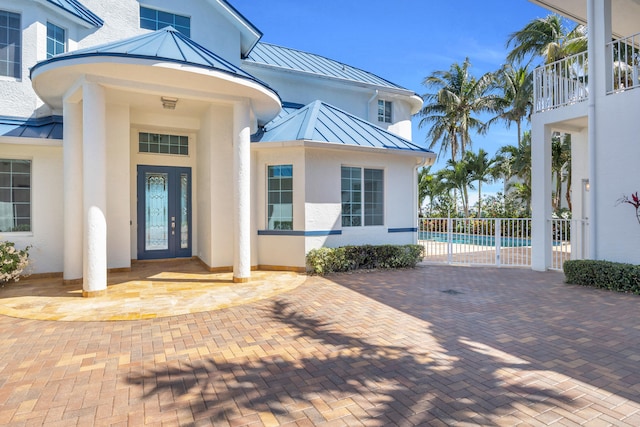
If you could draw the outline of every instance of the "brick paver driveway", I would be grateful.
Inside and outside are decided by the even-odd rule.
[[[0,316],[0,423],[11,425],[253,425],[602,425],[640,426],[640,297],[565,285],[561,274],[533,272],[529,270],[430,266],[407,271],[345,274],[324,278],[312,277],[295,290],[264,301],[222,310],[151,320],[115,322],[60,322],[25,320]]]

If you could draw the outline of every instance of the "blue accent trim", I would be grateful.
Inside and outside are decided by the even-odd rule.
[[[47,2],[62,9],[67,12],[88,23],[96,27],[103,27],[104,21],[99,17],[83,5],[77,0],[47,0]]]
[[[388,229],[388,233],[395,233],[412,232],[416,232],[418,231],[417,227],[409,227],[407,228],[390,228]]]
[[[260,235],[295,236],[301,236],[308,237],[317,236],[340,235],[342,234],[342,230],[315,230],[311,231],[295,230],[258,230],[257,234]]]
[[[342,230],[320,230],[316,231],[305,231],[305,236],[321,236],[336,235],[340,235],[342,234]]]
[[[7,116],[0,116],[0,136],[20,137],[29,138],[56,139],[63,140],[63,120],[62,116],[53,115],[51,116],[36,118],[26,118]]]

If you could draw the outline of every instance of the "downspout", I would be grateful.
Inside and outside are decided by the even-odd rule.
[[[595,29],[596,23],[595,0],[587,0],[588,46],[587,54],[592,63],[590,74],[595,78],[590,78],[590,88],[588,102],[588,129],[589,183],[590,188],[589,203],[589,259],[597,259],[596,239],[597,221],[596,222],[597,194],[598,184],[596,178],[596,107],[595,103],[598,92],[600,89],[598,83],[599,76],[596,71],[596,34]]]
[[[374,93],[367,103],[367,120],[370,121],[371,121],[370,112],[370,105],[373,101],[379,94],[379,90],[376,89]]]

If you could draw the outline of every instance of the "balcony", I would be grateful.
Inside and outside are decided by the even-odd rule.
[[[587,100],[589,95],[588,80],[588,62],[587,53],[583,52],[543,66],[534,70],[534,112],[540,112],[570,105]],[[614,94],[640,87],[640,32],[630,36],[612,41],[606,45],[610,66],[609,76],[607,76],[607,94]]]
[[[640,53],[639,49],[640,37],[640,32],[631,36],[616,40],[607,44],[607,52],[610,53],[612,66],[611,79],[606,90],[608,94],[620,92],[640,87]]]
[[[587,53],[583,52],[546,65],[538,68],[534,70],[534,112],[540,112],[577,103],[588,99],[588,84]]]

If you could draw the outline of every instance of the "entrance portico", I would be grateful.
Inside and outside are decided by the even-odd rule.
[[[64,280],[71,281],[82,279],[84,296],[100,296],[106,289],[106,270],[128,268],[138,243],[136,211],[141,196],[136,189],[136,169],[139,164],[173,167],[189,167],[193,172],[193,192],[194,222],[193,253],[212,269],[233,266],[234,281],[248,281],[251,268],[250,159],[249,147],[251,130],[276,116],[281,105],[278,95],[258,80],[170,28],[109,45],[56,56],[35,66],[31,73],[34,90],[48,104],[62,111],[64,118]],[[189,155],[173,156],[169,153],[140,153],[138,146],[138,131],[143,129],[161,133],[176,133],[188,136],[190,147]],[[232,199],[233,207],[225,214],[235,220],[228,235],[212,235],[220,216],[213,198]],[[232,178],[230,188],[217,179],[222,173]],[[175,100],[174,110],[163,104],[163,98]],[[233,240],[232,248],[217,243]]]

